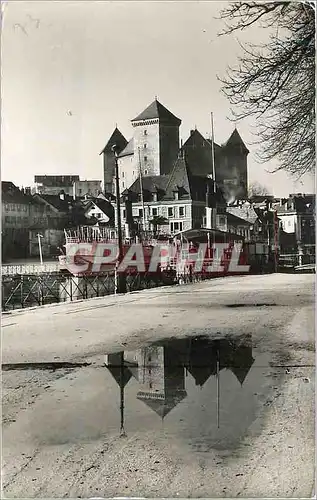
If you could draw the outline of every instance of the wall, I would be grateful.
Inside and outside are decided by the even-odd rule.
[[[73,186],[73,193],[71,193],[77,197],[83,196],[86,194],[88,194],[92,196],[97,197],[98,195],[101,191],[101,181],[97,180],[86,180],[82,181],[76,181]]]
[[[39,251],[38,233],[42,234],[41,243],[42,253],[43,257],[50,256],[58,254],[57,247],[61,247],[64,242],[64,231],[56,229],[46,229],[42,230],[38,229],[29,232],[29,250],[30,256],[39,256],[40,252]]]
[[[23,228],[27,227],[30,223],[30,204],[28,203],[23,204],[19,203],[8,203],[2,202],[2,229],[11,228]]]
[[[159,119],[151,120],[133,123],[134,131],[134,156],[137,162],[138,160],[138,152],[140,147],[141,167],[143,175],[160,175],[160,155],[159,126]]]
[[[160,173],[161,175],[170,173],[172,169],[174,163],[178,157],[179,149],[179,126],[175,125],[165,125],[160,124],[159,129],[160,138],[159,141],[160,163]]]
[[[135,155],[130,155],[118,158],[119,183],[120,190],[121,194],[125,189],[128,189],[139,176],[139,167]],[[115,193],[115,183],[113,179],[114,186],[113,193]]]

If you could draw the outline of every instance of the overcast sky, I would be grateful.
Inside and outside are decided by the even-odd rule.
[[[191,128],[197,127],[204,136],[210,133],[210,111],[214,112],[215,140],[219,143],[225,142],[235,126],[227,118],[230,113],[229,103],[221,94],[216,75],[223,75],[228,64],[233,64],[240,50],[235,36],[216,38],[222,22],[216,19],[225,2],[159,2],[149,1],[133,2],[105,1],[15,2],[11,1],[5,7],[2,37],[2,123],[1,174],[2,180],[11,180],[21,186],[31,185],[35,174],[78,174],[84,179],[102,179],[102,160],[99,154],[116,125],[129,140],[132,135],[131,120],[156,98],[182,120],[181,135],[185,141]],[[311,192],[315,189],[313,179],[308,177],[295,184],[285,173],[267,174],[277,166],[273,163],[264,165],[255,162],[251,130],[252,122],[242,122],[237,128],[251,152],[249,156],[249,179],[259,181],[277,196],[285,196],[292,192]],[[243,35],[244,40],[258,41],[268,34],[253,29]]]

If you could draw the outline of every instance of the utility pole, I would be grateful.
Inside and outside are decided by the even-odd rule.
[[[120,437],[126,437],[126,434],[124,424],[124,352],[121,352],[120,355]]]
[[[139,168],[140,186],[140,190],[142,209],[143,228],[144,233],[146,229],[145,212],[144,202],[143,191],[142,172],[141,163],[140,148],[138,148],[139,164]]]
[[[41,238],[43,238],[43,235],[42,235],[38,233],[37,235],[38,239],[39,250],[40,262],[42,266],[43,264],[42,247],[41,242]]]
[[[115,159],[115,173],[116,195],[116,201],[117,221],[118,239],[119,253],[118,258],[116,264],[116,293],[126,293],[127,290],[126,285],[126,276],[120,272],[118,272],[119,267],[123,259],[123,246],[122,235],[121,216],[120,197],[119,178],[118,161],[117,146],[113,144],[112,149]]]

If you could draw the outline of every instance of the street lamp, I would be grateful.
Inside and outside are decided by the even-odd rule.
[[[118,258],[116,264],[116,289],[117,293],[126,293],[127,289],[126,288],[126,278],[124,274],[118,273],[118,269],[123,259],[123,249],[122,234],[120,202],[119,174],[118,165],[118,148],[116,144],[114,144],[111,149],[113,151],[115,160],[115,173],[116,195],[116,205],[117,219],[118,239],[119,253]]]

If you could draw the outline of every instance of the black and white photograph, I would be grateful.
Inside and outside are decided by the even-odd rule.
[[[315,111],[316,9],[315,1],[261,0],[165,0],[1,0],[1,210],[2,384],[1,499],[21,499],[272,498],[315,498],[315,307],[316,247]]]

